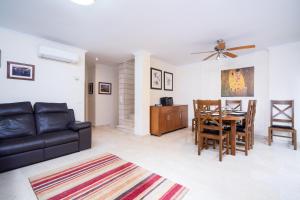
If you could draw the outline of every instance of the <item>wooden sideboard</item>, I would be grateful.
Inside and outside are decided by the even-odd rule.
[[[150,109],[150,133],[153,135],[160,136],[164,133],[170,132],[181,128],[185,128],[188,127],[188,106],[186,105],[175,105],[173,106],[151,106]]]

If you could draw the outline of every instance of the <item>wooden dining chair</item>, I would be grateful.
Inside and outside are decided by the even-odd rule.
[[[237,131],[236,132],[237,136],[243,138],[244,142],[245,143],[241,143],[240,140],[238,144],[244,146],[244,149],[240,149],[238,148],[235,150],[245,152],[246,157],[251,147],[251,143],[253,131],[253,126],[255,115],[255,111],[256,101],[254,100],[249,100],[248,105],[245,127],[241,128],[240,126],[237,127]]]
[[[253,149],[254,143],[254,137],[255,139],[254,134],[255,136],[254,132],[255,134],[254,129],[255,131],[254,127],[254,123],[256,114],[256,110],[257,100],[253,100],[253,114],[252,119],[253,117],[252,121],[253,121],[252,125],[251,138],[250,144],[250,148]]]
[[[228,132],[223,131],[222,119],[221,100],[198,100],[198,109],[196,114],[198,122],[198,155],[200,155],[201,151],[204,147],[204,141],[211,140],[220,142],[219,143],[219,161],[222,161],[222,158],[224,153],[228,154],[229,152],[229,136]],[[223,153],[224,141],[225,139],[226,141],[226,149]],[[209,112],[208,110],[209,107]]]
[[[194,118],[192,120],[192,132],[195,132],[195,145],[197,145],[197,144],[198,138],[197,140],[198,135],[197,131],[198,129],[198,125],[197,120],[196,113],[198,109],[198,101],[200,100],[193,100],[194,116]],[[211,107],[207,107],[206,110],[209,110],[210,108]]]
[[[225,100],[225,106],[230,108],[231,110],[238,111],[242,111],[242,100]]]
[[[242,100],[225,100],[225,106],[226,108],[230,108],[230,110],[235,111],[242,111]],[[243,121],[241,121],[240,120],[239,125],[244,127],[245,125]],[[226,125],[230,125],[230,123],[229,122],[225,122]],[[239,140],[242,138],[238,137]]]
[[[268,144],[271,145],[274,136],[278,137],[291,138],[292,140],[292,145],[294,145],[294,150],[297,150],[297,132],[295,128],[294,127],[294,101],[292,100],[282,100],[284,101],[276,100],[272,100],[271,103],[271,118],[270,120],[271,124],[269,128],[268,137]],[[273,133],[274,131],[281,132],[286,132],[291,133],[291,136],[278,135]]]
[[[197,119],[196,114],[198,107],[197,100],[193,100],[194,117],[192,120],[192,132],[195,132],[195,144],[197,144]]]

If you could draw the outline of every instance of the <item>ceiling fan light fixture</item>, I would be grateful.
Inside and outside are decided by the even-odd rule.
[[[75,4],[86,6],[94,4],[96,0],[69,0],[73,2],[73,3],[77,3]]]
[[[220,60],[222,58],[235,58],[239,55],[234,54],[236,53],[231,53],[231,51],[247,49],[254,48],[257,46],[253,45],[247,45],[235,47],[230,48],[226,48],[226,44],[224,40],[221,39],[217,40],[217,45],[215,46],[213,51],[206,51],[190,53],[193,55],[198,54],[209,53],[213,53],[203,59],[203,61],[205,61],[211,58],[216,58],[216,60]]]

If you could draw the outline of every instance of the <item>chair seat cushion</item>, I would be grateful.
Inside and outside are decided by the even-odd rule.
[[[48,133],[43,134],[42,137],[43,138],[45,143],[45,147],[49,147],[57,145],[64,144],[71,142],[77,141],[79,140],[79,136],[78,133],[70,130],[66,130],[64,131],[60,131]]]
[[[271,128],[275,128],[284,129],[292,129],[290,130],[294,129],[290,126],[280,125],[275,125],[271,126]]]
[[[203,133],[207,134],[218,135],[219,135],[220,132],[218,130],[205,129],[204,128]],[[225,134],[225,132],[222,132],[222,134]]]
[[[215,122],[211,121],[207,121],[205,124],[205,125],[214,126],[218,126]]]
[[[236,131],[239,132],[245,132],[245,127],[244,126],[238,125]]]
[[[28,137],[16,138],[10,139],[0,140],[0,156],[6,156],[15,154],[44,148],[44,142],[41,137],[34,136],[30,136]]]
[[[237,125],[236,127],[236,131],[239,132],[245,132],[245,127],[241,125]],[[225,128],[224,126],[224,131],[231,131],[231,127],[230,126],[226,126]]]

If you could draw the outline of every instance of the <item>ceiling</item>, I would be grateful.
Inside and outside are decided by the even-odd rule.
[[[35,35],[48,39],[72,45],[88,50],[90,57],[99,57],[100,62],[108,64],[120,63],[132,58],[132,53],[141,50],[145,50],[157,57],[176,65],[180,65],[198,62],[207,55],[190,55],[190,52],[212,50],[216,40],[222,38],[227,42],[227,46],[232,46],[252,44],[257,44],[257,51],[271,46],[300,40],[300,0],[251,0],[247,1],[235,0],[127,0],[97,0],[93,6],[79,6],[67,0],[0,0],[0,26]]]

